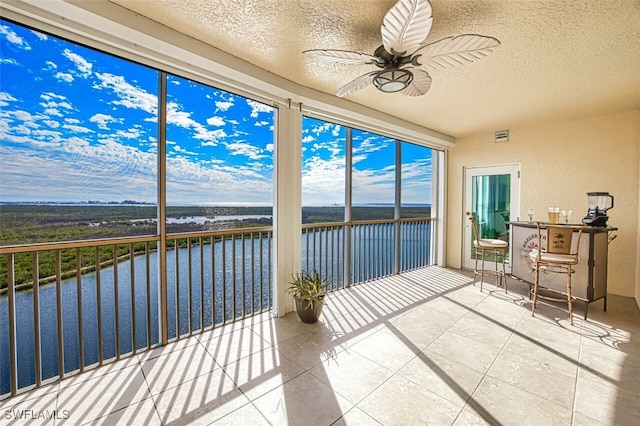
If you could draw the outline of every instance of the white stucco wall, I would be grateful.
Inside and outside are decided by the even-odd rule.
[[[542,124],[521,129],[510,129],[509,143],[495,144],[493,132],[459,139],[450,153],[448,165],[447,266],[458,268],[462,266],[463,185],[463,166],[511,163],[521,163],[521,205],[517,206],[521,219],[526,220],[527,208],[535,208],[537,219],[545,219],[547,205],[557,205],[564,209],[573,209],[572,221],[579,222],[588,209],[586,191],[607,191],[615,197],[615,207],[609,211],[609,224],[619,228],[618,237],[609,245],[609,268],[608,291],[612,294],[635,297],[640,302],[640,216],[640,110],[567,122]]]

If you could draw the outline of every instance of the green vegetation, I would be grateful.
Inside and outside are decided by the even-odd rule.
[[[148,205],[97,204],[75,205],[32,204],[28,205],[5,204],[0,206],[0,246],[5,246],[112,238],[132,236],[157,235],[156,215],[157,207]],[[169,206],[166,211],[167,217],[177,222],[167,224],[167,233],[199,232],[210,230],[248,228],[272,225],[272,207],[221,207]],[[103,266],[112,263],[114,258],[114,245],[99,246],[97,256],[95,248],[60,250],[62,277],[75,275],[77,253],[81,258],[81,268],[83,273],[95,270],[96,258]],[[302,211],[302,223],[344,222],[344,206],[327,207],[305,207]],[[33,280],[33,254],[15,254],[14,261],[15,284],[29,286]],[[359,206],[352,209],[353,220],[393,219],[393,207],[373,207]],[[39,279],[45,282],[55,275],[55,251],[43,251],[38,254]],[[426,217],[430,215],[430,207],[402,207],[403,218]],[[7,288],[7,256],[0,257],[0,290]],[[129,245],[121,245],[115,248],[115,256],[121,260],[131,255]],[[145,243],[135,243],[132,248],[134,255],[145,251]],[[242,219],[212,220],[217,216],[257,216]],[[156,242],[150,242],[150,250],[156,250]],[[172,248],[175,242],[169,239],[167,247]],[[180,246],[186,245],[186,238],[179,242]]]

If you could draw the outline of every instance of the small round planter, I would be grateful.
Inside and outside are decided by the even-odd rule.
[[[307,308],[308,303],[305,299],[294,298],[296,305],[296,310],[300,319],[304,323],[313,323],[317,322],[320,316],[324,302],[323,298],[319,301],[314,303],[312,307]]]

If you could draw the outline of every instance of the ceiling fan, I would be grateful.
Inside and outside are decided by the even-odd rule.
[[[327,49],[315,49],[303,51],[310,56],[329,62],[347,64],[372,64],[381,69],[360,76],[341,87],[336,95],[342,97],[363,89],[372,84],[379,90],[386,93],[399,93],[409,96],[421,96],[427,93],[430,88],[432,79],[427,71],[442,68],[450,68],[483,58],[499,47],[500,41],[492,37],[473,34],[467,34],[446,38],[430,44],[423,44],[431,28],[433,20],[431,3],[427,0],[400,0],[385,14],[381,28],[382,40],[383,44],[376,49],[373,55],[351,51]]]

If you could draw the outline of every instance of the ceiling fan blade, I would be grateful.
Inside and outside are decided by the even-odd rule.
[[[451,68],[461,65],[486,57],[500,46],[500,41],[492,37],[473,34],[467,34],[454,37],[449,37],[425,46],[417,50],[412,60],[412,65],[427,69]]]
[[[407,96],[415,97],[425,95],[429,91],[432,81],[432,80],[428,72],[421,69],[413,68],[403,68],[409,70],[413,73],[413,78],[410,84],[404,89],[399,93],[401,93]]]
[[[384,48],[387,52],[395,56],[407,56],[413,54],[420,46],[426,38],[431,29],[433,20],[431,4],[426,0],[400,0],[385,14],[381,28],[382,39]]]
[[[377,57],[368,54],[350,51],[326,49],[314,49],[302,52],[312,57],[320,59],[327,62],[347,64],[377,64],[379,59]]]
[[[371,72],[360,76],[341,87],[336,94],[339,97],[343,97],[365,88],[372,84],[374,76],[378,73],[375,72]]]

